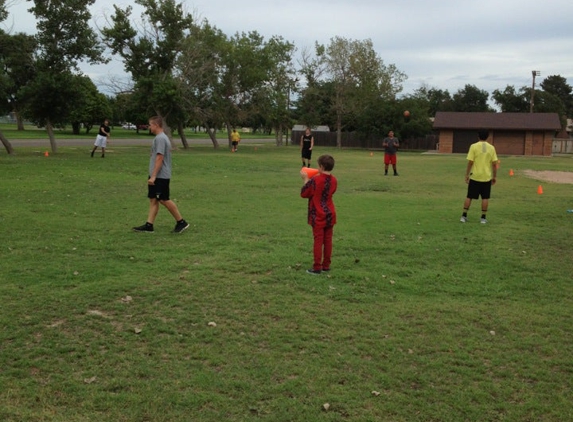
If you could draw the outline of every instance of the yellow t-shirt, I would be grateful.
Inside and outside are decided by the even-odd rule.
[[[470,146],[467,156],[467,160],[474,162],[471,170],[470,179],[481,182],[487,182],[493,179],[492,169],[492,165],[498,161],[495,148],[492,145],[485,141],[478,141]]]
[[[234,142],[240,142],[240,134],[238,132],[234,131],[231,134],[231,141]]]

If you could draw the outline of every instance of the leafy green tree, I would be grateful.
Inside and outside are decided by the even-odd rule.
[[[8,12],[6,6],[6,0],[0,0],[0,22],[4,21],[7,17],[8,16]]]
[[[573,117],[573,88],[568,84],[566,79],[559,75],[553,75],[549,76],[542,81],[540,85],[545,92],[552,94],[558,98],[563,102],[564,110],[567,117]]]
[[[543,113],[557,113],[561,120],[562,125],[565,123],[566,109],[564,104],[561,98],[554,94],[549,92],[543,91],[536,91],[535,96],[535,107],[533,111]]]
[[[20,111],[22,107],[20,93],[20,89],[35,78],[34,55],[36,48],[35,37],[23,33],[19,33],[12,35],[0,31],[0,59],[2,62],[2,71],[7,79],[6,93],[8,102],[9,111],[14,113],[16,117],[18,130],[24,130],[23,120]]]
[[[200,25],[194,26],[190,35],[183,41],[182,54],[178,57],[175,67],[175,72],[180,93],[182,107],[189,116],[189,120],[199,122],[206,130],[215,148],[219,148],[219,144],[216,135],[216,128],[221,126],[224,122],[223,103],[221,96],[215,94],[218,85],[223,53],[228,47],[227,37],[218,29],[204,20]]]
[[[34,0],[34,6],[29,9],[37,19],[37,31],[36,38],[38,46],[35,63],[36,78],[23,89],[27,100],[26,107],[27,115],[40,125],[45,125],[49,136],[52,152],[58,152],[54,132],[54,125],[64,125],[67,121],[77,99],[81,97],[81,93],[73,90],[78,85],[73,83],[74,72],[77,72],[79,62],[96,63],[104,62],[103,49],[94,31],[89,25],[91,15],[88,8],[96,0]]]
[[[68,119],[72,123],[73,134],[79,134],[83,125],[87,134],[95,124],[99,125],[105,119],[111,117],[111,108],[106,96],[98,92],[97,88],[89,77],[85,76],[73,76],[74,84],[77,84],[76,90],[82,94],[78,100]]]
[[[448,90],[443,90],[432,87],[422,86],[415,91],[411,97],[424,103],[428,111],[428,115],[433,117],[439,111],[453,111],[452,98]]]
[[[137,0],[134,2],[144,7],[142,18],[144,22],[143,30],[140,34],[134,27],[131,20],[132,6],[123,9],[114,4],[115,12],[111,19],[113,25],[102,30],[103,40],[112,51],[122,57],[126,71],[130,73],[134,82],[133,99],[144,112],[160,116],[167,122],[166,132],[171,138],[171,127],[178,127],[184,149],[189,147],[182,128],[184,123],[189,117],[181,106],[183,100],[178,82],[174,74],[175,65],[183,50],[185,40],[194,29],[193,17],[186,13],[182,5],[172,0]]]
[[[400,71],[393,65],[386,66],[373,49],[372,40],[350,40],[340,37],[334,37],[326,48],[317,45],[316,52],[319,61],[319,65],[323,65],[326,78],[334,84],[334,96],[333,103],[336,115],[337,146],[341,147],[341,132],[344,127],[355,122],[356,116],[365,111],[377,99],[389,101],[395,99],[396,95],[402,90],[402,82],[406,79],[406,75]]]
[[[253,101],[252,104],[260,104],[261,99],[268,104],[260,106],[256,111],[266,117],[266,120],[270,122],[276,135],[276,142],[277,146],[283,146],[283,136],[291,124],[289,108],[290,94],[295,72],[291,61],[294,45],[285,41],[280,37],[272,37],[266,44],[264,50],[268,71],[266,85],[264,82],[260,88],[259,101]]]
[[[509,85],[502,91],[497,89],[493,91],[492,98],[494,101],[500,108],[502,112],[528,112],[530,107],[528,95],[529,95],[527,87],[523,87],[518,91],[516,91],[515,87]]]
[[[487,91],[478,89],[476,86],[467,84],[464,88],[459,90],[453,95],[452,102],[452,111],[463,112],[494,112],[488,104],[489,94]]]

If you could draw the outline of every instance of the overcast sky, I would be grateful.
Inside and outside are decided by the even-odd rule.
[[[198,0],[182,1],[189,12],[201,19],[205,19],[228,35],[256,30],[267,39],[276,34],[295,44],[298,50],[312,49],[315,43],[328,44],[335,35],[354,40],[372,39],[375,50],[386,65],[393,64],[408,76],[403,93],[408,94],[424,85],[450,91],[451,95],[469,83],[489,92],[511,85],[516,87],[531,86],[533,69],[540,71],[537,84],[549,75],[562,75],[573,87],[573,0],[526,1],[520,0],[345,0]],[[2,24],[4,29],[35,33],[35,20],[25,11],[32,4],[23,0],[9,0],[9,19]],[[123,74],[123,64],[117,60],[108,65],[81,68],[99,87],[104,79]],[[103,25],[105,15],[113,13],[113,3],[123,7],[134,3],[121,0],[97,0],[91,8],[94,24]],[[138,10],[132,17],[140,18]]]

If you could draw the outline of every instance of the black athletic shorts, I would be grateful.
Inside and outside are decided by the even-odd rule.
[[[160,200],[165,200],[165,201],[169,200],[170,192],[169,183],[170,185],[170,179],[155,178],[155,185],[148,185],[148,198],[154,198]]]
[[[491,185],[492,185],[491,181],[485,182],[480,182],[470,179],[468,186],[467,197],[473,199],[477,199],[481,196],[482,199],[489,199],[491,191]]]
[[[312,150],[305,148],[303,148],[301,153],[301,157],[304,159],[308,159],[309,160],[311,159],[312,151]]]

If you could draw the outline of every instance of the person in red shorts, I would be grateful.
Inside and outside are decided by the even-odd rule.
[[[389,130],[388,137],[383,140],[383,146],[385,150],[384,159],[385,171],[384,176],[388,175],[388,171],[389,165],[392,165],[394,174],[394,176],[398,176],[397,167],[397,160],[396,153],[399,146],[399,142],[397,138],[394,137],[394,132]]]
[[[301,170],[300,174],[304,181],[304,185],[301,189],[301,198],[308,198],[308,224],[312,226],[314,240],[313,253],[314,260],[313,264],[313,268],[306,271],[309,274],[316,275],[330,271],[332,248],[333,228],[336,223],[336,212],[332,197],[337,189],[337,180],[331,173],[335,163],[334,158],[329,155],[321,155],[317,161],[319,173],[310,179],[305,171]]]

